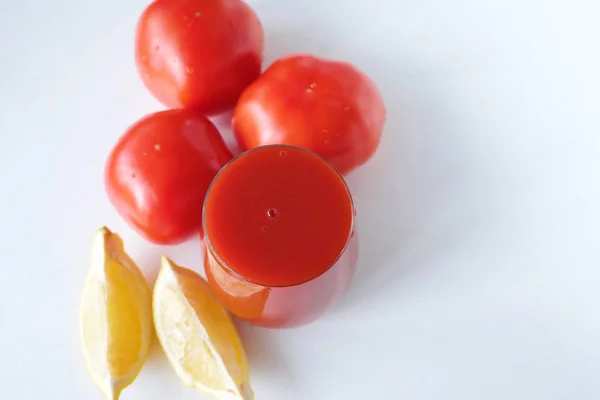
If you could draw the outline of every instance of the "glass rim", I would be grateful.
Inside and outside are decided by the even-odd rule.
[[[230,160],[220,169],[212,180],[205,195],[202,208],[202,229],[204,233],[205,251],[210,251],[212,255],[221,266],[228,273],[239,280],[249,284],[266,288],[289,288],[303,285],[322,276],[338,263],[341,258],[346,252],[354,235],[356,212],[353,199],[350,190],[346,181],[342,174],[329,162],[323,157],[317,153],[311,150],[301,146],[286,144],[269,144],[251,148],[235,156]],[[291,148],[303,151],[317,157],[336,173],[343,185],[349,201],[350,201],[351,211],[350,217],[351,221],[347,239],[343,247],[333,262],[324,269],[321,273],[303,281],[287,285],[267,285],[255,282],[243,276],[225,263],[212,244],[210,240],[210,236],[206,227],[206,219],[205,217],[207,201],[214,183],[215,183],[225,169],[245,155],[271,147],[286,148]]]

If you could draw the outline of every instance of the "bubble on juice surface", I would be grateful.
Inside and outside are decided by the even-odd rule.
[[[278,212],[277,213],[277,209],[273,208],[271,208],[267,210],[267,215],[272,218],[277,216]]]

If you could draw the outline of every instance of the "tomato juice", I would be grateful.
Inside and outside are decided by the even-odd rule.
[[[204,205],[205,267],[208,280],[213,290],[226,307],[234,314],[255,324],[273,327],[286,327],[304,324],[316,318],[345,292],[355,272],[358,253],[357,237],[354,232],[354,209],[351,196],[342,176],[321,157],[306,149],[287,145],[270,145],[252,149],[235,158],[220,171],[209,188]]]

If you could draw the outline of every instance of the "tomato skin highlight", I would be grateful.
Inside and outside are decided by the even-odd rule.
[[[173,244],[181,242],[202,230],[202,207],[206,192],[214,176],[232,157],[216,127],[205,117],[190,110],[174,109],[150,114],[139,120],[124,133],[110,153],[105,168],[105,187],[109,199],[119,214],[147,240],[160,244]]]
[[[370,159],[379,146],[386,118],[386,109],[378,89],[371,79],[349,63],[327,60],[309,55],[293,55],[277,60],[251,85],[246,89],[240,98],[233,114],[233,129],[236,137],[244,149],[270,144],[287,144],[305,147],[319,154],[326,159],[343,174],[347,174]]]
[[[155,0],[145,9],[138,22],[135,44],[135,58],[138,71],[144,84],[159,101],[169,108],[193,108],[207,115],[218,114],[233,108],[242,91],[260,75],[262,64],[264,44],[264,33],[260,20],[248,4],[241,0]]]

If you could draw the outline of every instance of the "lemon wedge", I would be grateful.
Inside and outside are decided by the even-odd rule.
[[[152,336],[151,303],[151,291],[139,268],[124,251],[122,239],[104,226],[97,231],[93,239],[91,263],[81,300],[80,321],[80,329],[85,359],[92,378],[108,400],[117,400],[122,390],[133,382],[147,358]]]
[[[164,256],[161,261],[161,268],[154,288],[153,309],[155,328],[159,340],[168,358],[176,373],[186,385],[218,400],[249,400],[255,399],[249,383],[249,367],[244,348],[229,314],[213,295],[206,281],[193,271],[179,266]]]

